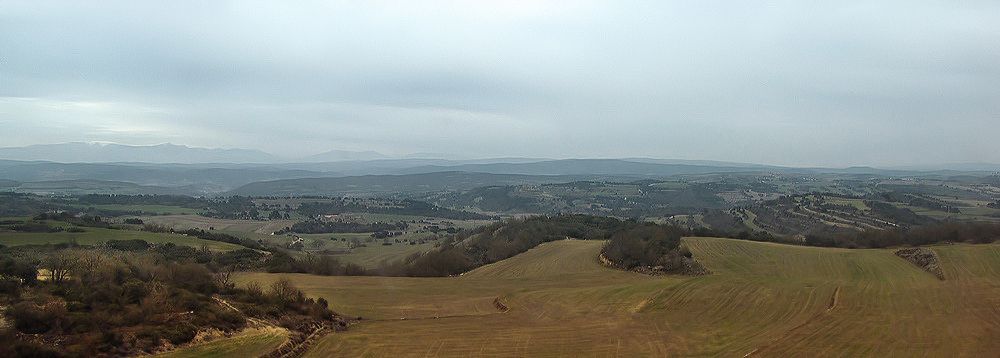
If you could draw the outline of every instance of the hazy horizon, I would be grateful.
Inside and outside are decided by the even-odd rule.
[[[71,142],[111,142],[132,145],[176,144],[194,147],[255,149],[285,157],[301,157],[333,150],[373,151],[392,156],[432,152],[469,158],[653,158],[720,161],[803,167],[889,167],[968,163],[1000,163],[996,140],[1000,135],[1000,2],[868,2],[747,4],[722,2],[485,1],[384,2],[230,3],[174,2],[164,5],[118,1],[98,3],[9,1],[0,3],[0,124],[7,131],[0,148]]]
[[[171,143],[162,143],[146,145],[134,145],[102,141],[86,142],[45,143],[14,147],[0,147],[0,160],[29,161],[45,161],[69,163],[91,163],[142,162],[166,164],[170,163],[183,164],[281,164],[304,163],[360,162],[384,160],[396,161],[412,159],[419,160],[439,160],[456,163],[526,163],[542,161],[581,160],[605,160],[650,161],[662,163],[704,165],[755,165],[794,168],[815,168],[844,169],[854,167],[869,167],[881,169],[924,170],[993,171],[1000,170],[1000,163],[982,162],[954,162],[913,165],[878,166],[874,165],[826,166],[792,166],[758,162],[740,162],[691,158],[678,158],[645,156],[613,157],[479,157],[450,153],[423,153],[389,154],[373,151],[350,151],[334,149],[322,152],[295,153],[280,155],[257,149],[233,147],[202,147]],[[131,149],[152,149],[163,146],[171,146],[185,150],[219,152],[210,154],[209,158],[193,156],[181,161],[165,161],[158,157],[153,160],[121,160],[110,158],[91,160],[65,160],[60,158],[76,156],[90,157],[99,153],[74,153],[76,143],[98,147],[113,146],[122,146]],[[241,160],[211,160],[211,154],[220,155],[230,151],[240,151],[243,155]],[[41,147],[59,150],[47,152],[30,152]],[[10,151],[29,150],[27,155],[11,155]],[[134,157],[137,153],[118,152],[114,154]],[[263,156],[254,156],[255,152]]]

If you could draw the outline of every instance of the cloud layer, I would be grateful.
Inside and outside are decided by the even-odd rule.
[[[579,1],[165,2],[159,5],[135,2],[61,2],[0,1],[0,125],[9,130],[3,145],[83,141],[110,141],[134,144],[173,143],[215,147],[249,147],[289,155],[317,153],[331,149],[375,150],[392,154],[419,152],[455,153],[467,156],[621,157],[634,156],[741,161],[794,165],[878,165],[1000,161],[995,139],[1000,135],[1000,3],[993,1],[847,1],[819,4],[796,1],[755,2]]]

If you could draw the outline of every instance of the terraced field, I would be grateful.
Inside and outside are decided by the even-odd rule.
[[[941,281],[894,255],[891,250],[852,250],[803,247],[712,238],[686,238],[685,243],[714,274],[700,277],[654,277],[604,268],[595,258],[602,242],[569,240],[544,244],[521,255],[450,278],[321,277],[291,274],[292,280],[311,295],[326,297],[336,311],[365,318],[346,332],[326,336],[307,355],[314,356],[650,356],[679,355],[754,356],[997,356],[1000,352],[1000,245],[936,245],[947,280]],[[272,274],[251,274],[239,279],[269,281],[280,276]]]

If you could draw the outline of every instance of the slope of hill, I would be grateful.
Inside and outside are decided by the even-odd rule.
[[[710,238],[685,238],[695,256],[715,273],[699,277],[654,277],[604,268],[596,259],[601,242],[571,240],[546,243],[520,255],[453,278],[407,278],[290,276],[309,295],[326,297],[337,311],[366,317],[347,332],[325,337],[307,356],[358,355],[392,356],[414,354],[441,356],[575,356],[579,355],[622,356],[815,356],[819,355],[854,356],[994,356],[1000,353],[1000,310],[1000,244],[932,246],[940,256],[947,280],[943,281],[894,255],[892,250],[854,250],[815,248]],[[279,275],[253,274],[240,279],[275,280]]]

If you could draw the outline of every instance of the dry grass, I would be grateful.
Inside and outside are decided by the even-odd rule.
[[[309,294],[326,297],[338,312],[367,318],[347,331],[327,336],[308,354],[312,356],[662,356],[666,355],[761,356],[998,356],[1000,346],[1000,245],[952,245],[935,247],[948,280],[942,281],[892,254],[892,250],[851,250],[802,247],[712,238],[688,238],[685,242],[714,275],[695,277],[652,277],[604,268],[595,258],[602,242],[568,240],[545,244],[524,254],[451,278],[322,277],[306,275],[288,275]],[[240,279],[273,280],[281,275],[253,274]],[[498,296],[511,310],[501,314],[492,301]]]

